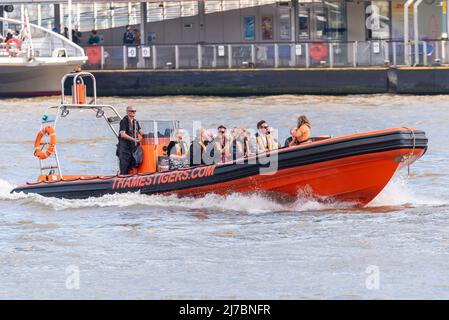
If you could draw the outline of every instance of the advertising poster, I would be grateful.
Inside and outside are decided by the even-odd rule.
[[[253,16],[245,16],[244,19],[244,40],[248,41],[255,40],[255,17]]]
[[[262,19],[262,40],[273,40],[273,17],[271,16],[263,16]]]
[[[291,21],[290,14],[287,10],[287,12],[282,12],[279,16],[280,35],[280,39],[285,40],[290,40],[291,36],[290,34],[291,28]]]

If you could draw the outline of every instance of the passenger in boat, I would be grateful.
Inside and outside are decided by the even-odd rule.
[[[245,158],[243,157],[248,157],[250,153],[250,147],[249,138],[247,133],[246,128],[240,128],[237,135],[233,143],[233,155],[234,159]]]
[[[236,140],[239,135],[240,131],[241,130],[237,127],[233,127],[233,129],[231,131],[230,136],[231,140],[232,154],[234,157],[235,160],[236,150]]]
[[[271,129],[268,124],[265,120],[262,120],[257,123],[257,127],[258,131],[255,136],[253,143],[251,144],[254,152],[259,154],[268,151],[274,150],[279,148],[279,144],[276,140],[271,133]]]
[[[296,130],[292,136],[293,138],[289,145],[290,146],[297,144],[307,143],[310,142],[311,130],[311,124],[307,117],[304,115],[302,115],[298,117]]]
[[[143,135],[143,132],[138,121],[135,118],[136,110],[133,106],[129,106],[126,108],[127,114],[120,122],[119,137],[119,141],[117,151],[117,156],[119,157],[120,167],[120,174],[124,175],[130,173],[128,172],[136,167],[136,163],[132,153],[136,150],[137,145],[140,141],[138,134]]]
[[[290,129],[290,137],[287,138],[284,143],[284,147],[289,147],[291,142],[294,140],[295,140],[294,146],[295,145],[299,144],[294,137],[294,135],[296,131],[296,127],[294,127]]]
[[[170,142],[167,148],[167,154],[169,158],[169,162],[170,170],[173,170],[183,168],[187,168],[189,165],[189,158],[188,156],[189,150],[187,142],[185,140],[185,132],[183,128],[179,128],[175,130],[175,136],[174,140]]]
[[[233,129],[231,131],[231,136],[234,141],[237,137],[238,137],[240,133],[240,129],[237,127],[233,127]]]
[[[189,151],[190,159],[190,165],[192,166],[196,165],[205,164],[203,155],[210,149],[206,147],[211,143],[210,137],[206,129],[202,128],[201,129],[197,129],[195,138],[190,145]]]
[[[224,125],[220,125],[217,129],[218,129],[218,133],[214,140],[214,148],[213,153],[215,161],[216,162],[225,162],[230,159],[232,155],[231,150],[232,140],[231,136],[227,133],[226,128]]]

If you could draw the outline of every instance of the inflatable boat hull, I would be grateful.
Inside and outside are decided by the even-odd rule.
[[[296,197],[300,194],[339,201],[351,202],[359,206],[365,205],[381,192],[398,168],[409,165],[424,154],[427,148],[427,139],[423,131],[399,128],[375,131],[328,139],[294,147],[280,149],[270,153],[226,163],[193,167],[189,169],[158,173],[127,176],[108,176],[71,179],[59,181],[30,183],[16,188],[12,192],[36,193],[43,196],[75,199],[101,196],[114,193],[137,192],[144,194],[177,194],[181,196],[201,196],[208,193],[227,194],[231,192],[265,192],[277,194],[286,197]]]

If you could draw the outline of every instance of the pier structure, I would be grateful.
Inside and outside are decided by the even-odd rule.
[[[301,93],[415,92],[430,93],[446,93],[446,70],[449,63],[448,15],[449,0],[381,0],[375,1],[353,0],[180,0],[157,1],[51,0],[7,0],[0,8],[0,16],[22,20],[26,9],[32,23],[64,33],[66,27],[66,36],[84,48],[88,59],[83,69],[91,70],[110,80],[112,88],[122,88],[117,84],[127,78],[132,85],[128,94],[191,93],[262,93],[267,91]],[[124,34],[128,24],[135,37],[133,43],[124,43]],[[268,88],[263,85],[265,76],[274,77],[275,85]],[[93,29],[96,33],[97,41],[90,43]],[[9,27],[2,25],[0,30]]]

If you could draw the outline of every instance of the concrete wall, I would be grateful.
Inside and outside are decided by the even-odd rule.
[[[226,95],[230,96],[241,95],[295,94],[349,94],[386,93],[389,89],[387,69],[380,68],[378,69],[358,69],[350,70],[346,69],[296,70],[239,70],[177,71],[150,71],[128,72],[111,72],[93,71],[97,81],[98,93],[102,95],[193,95]]]
[[[347,5],[347,38],[348,41],[357,41],[364,40],[366,36],[365,29],[366,29],[365,22],[365,3],[362,1],[356,1],[354,2],[348,2]]]
[[[317,69],[251,70],[163,71],[111,72],[93,71],[97,81],[98,94],[106,96],[111,95],[129,96],[138,95],[217,95],[226,96],[249,95],[290,94],[363,94],[386,93],[421,94],[449,94],[449,68],[443,67],[430,67],[428,68],[386,68],[364,69]]]

